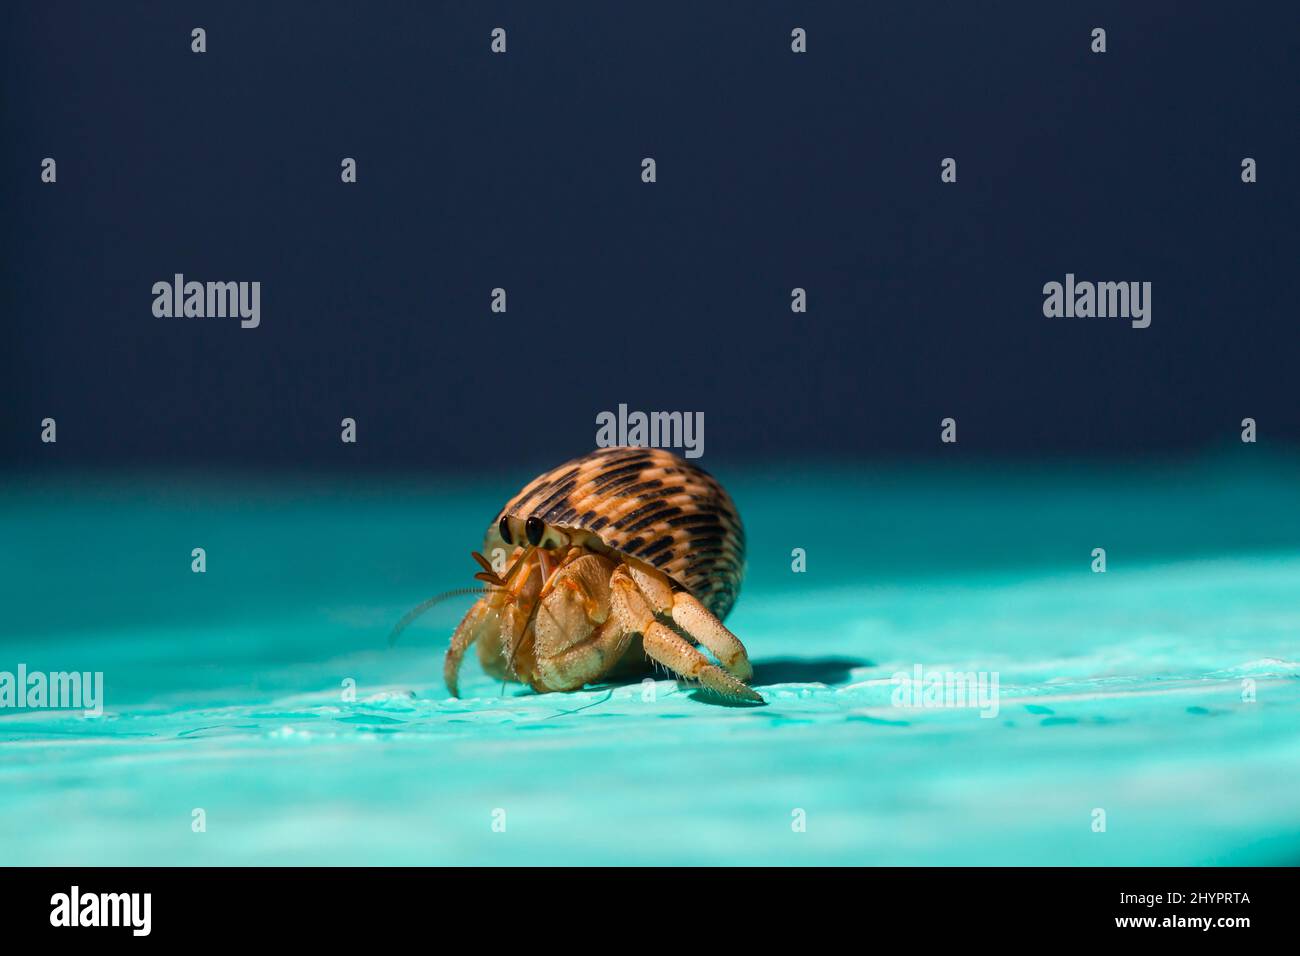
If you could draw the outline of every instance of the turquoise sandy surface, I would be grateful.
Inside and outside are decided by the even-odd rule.
[[[465,480],[151,475],[12,476],[0,482],[0,670],[103,672],[103,714],[0,709],[0,864],[1276,864],[1300,862],[1300,462],[1247,456],[1150,468],[846,467],[712,470],[731,488],[749,530],[749,574],[729,624],[749,647],[766,707],[724,706],[670,679],[546,695],[490,681],[469,661],[458,700],[441,687],[440,655],[468,597],[434,609],[389,649],[386,635],[405,610],[431,594],[472,583],[470,554],[495,510],[532,472]],[[996,707],[907,707],[896,674],[996,673]],[[207,572],[191,572],[193,548],[206,549]],[[1106,549],[1106,573],[1094,573],[1094,548]],[[792,571],[793,549],[805,549],[806,572]]]

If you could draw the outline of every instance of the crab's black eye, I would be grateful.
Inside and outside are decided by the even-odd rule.
[[[499,523],[498,529],[501,537],[507,545],[513,544],[508,518],[506,516],[502,516]]]
[[[545,525],[543,521],[535,515],[527,519],[525,526],[525,532],[530,545],[537,546],[540,542],[545,531]]]

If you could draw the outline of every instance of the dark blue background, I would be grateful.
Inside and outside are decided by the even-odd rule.
[[[277,3],[228,5],[165,2],[7,4],[3,16],[3,459],[11,466],[337,466],[455,468],[566,458],[593,445],[596,412],[618,407],[704,411],[707,459],[936,455],[941,417],[959,418],[961,455],[1039,457],[1187,452],[1235,440],[1242,416],[1258,418],[1263,442],[1300,441],[1294,268],[1297,257],[1296,7],[1292,4],[1046,3]],[[242,331],[236,321],[153,318],[151,284],[177,272],[198,280],[261,280],[262,328]],[[1154,324],[1042,317],[1042,285],[1069,271],[1086,280],[1151,280]],[[359,445],[338,442],[341,417],[359,419]],[[58,446],[39,443],[39,420],[58,418]],[[789,312],[791,287],[809,289],[808,315]],[[489,30],[508,28],[509,53],[489,53]],[[341,157],[358,158],[359,184],[340,183]],[[809,54],[790,53],[791,27],[808,29]],[[958,158],[958,184],[939,183],[942,157]],[[58,159],[58,185],[38,181],[42,157]],[[508,314],[489,313],[489,290],[508,289]],[[1092,27],[1107,28],[1109,53],[1089,53]],[[1242,157],[1258,159],[1260,182],[1240,183]],[[642,157],[658,159],[658,184],[640,183]],[[208,30],[208,53],[190,53],[192,27]]]

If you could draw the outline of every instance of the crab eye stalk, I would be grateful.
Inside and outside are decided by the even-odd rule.
[[[539,545],[546,529],[543,521],[535,515],[527,519],[525,526],[525,531],[529,544],[533,546]]]
[[[507,545],[512,545],[513,543],[508,517],[503,515],[499,522],[498,529],[501,537]]]

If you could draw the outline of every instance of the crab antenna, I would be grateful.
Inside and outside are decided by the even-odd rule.
[[[399,635],[417,618],[440,602],[457,596],[488,593],[496,589],[487,587],[472,587],[457,589],[439,594],[424,601],[409,611],[402,617],[389,635],[388,643],[391,648],[396,642]]]

